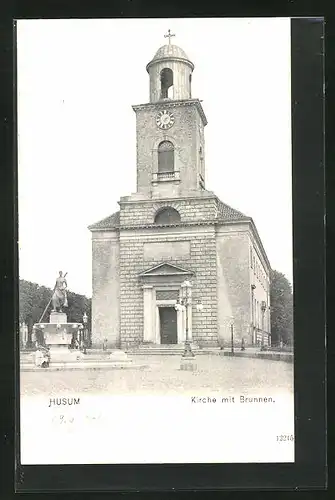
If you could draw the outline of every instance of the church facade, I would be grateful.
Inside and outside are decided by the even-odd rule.
[[[234,329],[234,341],[237,345],[243,338],[247,345],[269,344],[271,339],[270,318],[270,265],[256,228],[252,219],[222,202],[214,193],[206,189],[205,153],[205,128],[207,120],[200,100],[192,97],[192,77],[194,66],[182,49],[170,43],[169,37],[169,43],[161,47],[147,66],[150,83],[150,102],[132,106],[136,116],[137,166],[137,190],[133,195],[121,197],[119,202],[120,210],[89,227],[92,234],[92,263],[93,283],[92,306],[92,345],[100,348],[106,338],[108,346],[120,348],[145,344],[179,344],[184,343],[187,317],[189,338],[200,347],[212,347],[226,345],[231,341],[231,323]],[[180,299],[185,279],[191,284],[191,298],[186,310],[175,306]]]

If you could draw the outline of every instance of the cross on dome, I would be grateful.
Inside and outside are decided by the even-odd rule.
[[[167,34],[164,35],[165,38],[169,38],[169,46],[171,43],[171,37],[177,36],[175,34],[171,34],[171,30],[169,29]]]

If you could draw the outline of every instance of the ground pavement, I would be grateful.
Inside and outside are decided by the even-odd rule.
[[[201,392],[207,395],[211,393],[228,392],[234,393],[239,392],[257,393],[267,391],[293,394],[293,364],[279,361],[244,358],[233,358],[214,355],[202,355],[196,357],[197,370],[193,372],[180,371],[180,356],[167,356],[161,355],[153,356],[137,355],[135,362],[148,366],[142,369],[120,369],[108,370],[52,371],[22,372],[20,378],[20,391],[23,396],[47,394],[51,396],[57,396],[60,392],[115,395],[132,394],[162,395],[167,394],[192,394]]]

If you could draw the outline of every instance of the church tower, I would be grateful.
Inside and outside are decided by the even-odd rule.
[[[119,199],[120,210],[89,227],[92,233],[92,337],[93,345],[100,347],[106,338],[110,347],[133,348],[156,348],[164,344],[173,344],[180,348],[187,338],[199,347],[217,347],[230,341],[231,324],[234,320],[234,338],[252,345],[270,336],[269,309],[269,278],[270,266],[252,219],[220,201],[216,195],[205,188],[205,149],[204,130],[207,120],[199,99],[192,96],[192,80],[194,64],[180,47],[170,42],[175,35],[167,33],[168,43],[159,48],[146,67],[149,79],[149,102],[132,106],[136,116],[136,192]],[[191,295],[184,308],[177,307],[185,293],[185,282]]]
[[[199,99],[192,98],[192,77],[194,65],[184,51],[179,47],[170,43],[173,36],[169,31],[167,36],[170,42],[160,48],[146,67],[149,77],[149,103],[132,106],[136,116],[137,164],[137,194],[150,198],[178,197],[191,194],[195,195],[205,188],[204,139],[204,128],[208,122]]]

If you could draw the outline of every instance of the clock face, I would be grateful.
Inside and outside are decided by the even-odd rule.
[[[158,127],[164,130],[168,129],[173,126],[175,120],[174,115],[170,112],[166,110],[163,110],[158,113],[156,117],[156,123]]]

